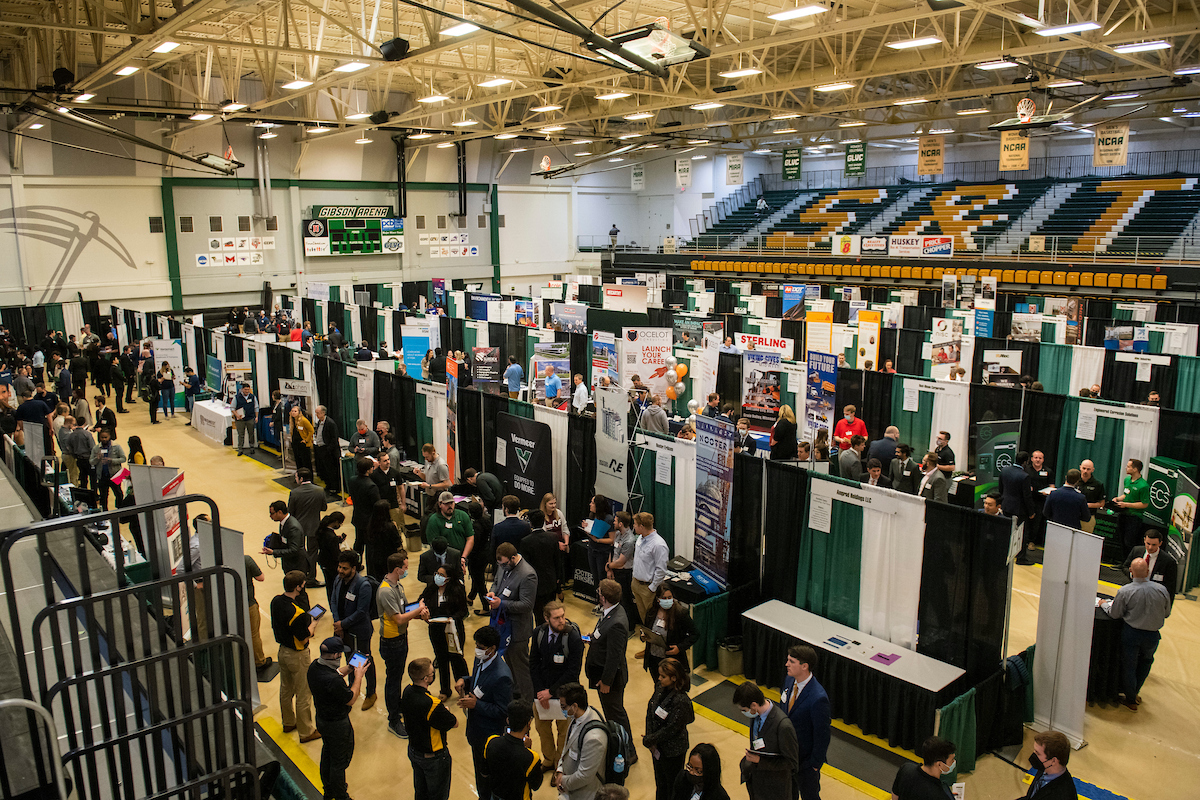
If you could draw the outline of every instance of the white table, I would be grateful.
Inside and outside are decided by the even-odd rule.
[[[232,424],[232,411],[221,402],[217,400],[196,401],[193,405],[191,424],[207,437],[223,445]]]

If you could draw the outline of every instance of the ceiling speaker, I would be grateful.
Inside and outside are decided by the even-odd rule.
[[[373,124],[381,125],[387,122],[390,118],[389,112],[383,110],[372,113],[368,120]]]
[[[379,44],[379,49],[383,57],[387,61],[398,61],[402,59],[407,55],[410,46],[408,41],[400,38],[396,38]]]

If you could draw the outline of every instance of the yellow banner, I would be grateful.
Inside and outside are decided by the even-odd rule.
[[[944,136],[921,136],[919,140],[918,175],[941,175],[944,170]]]
[[[999,164],[999,171],[1017,171],[1029,169],[1029,140],[1027,131],[1014,130],[1001,131],[1001,140]]]

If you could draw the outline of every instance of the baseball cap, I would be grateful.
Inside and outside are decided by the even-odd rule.
[[[454,502],[454,496],[451,492],[447,491],[443,491],[439,496],[438,501],[439,503]]]
[[[343,641],[340,637],[335,636],[331,636],[322,641],[320,648],[323,653],[331,654],[344,652],[345,648]]]

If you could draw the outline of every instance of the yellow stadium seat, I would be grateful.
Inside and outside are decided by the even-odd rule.
[[[912,279],[912,268],[908,266],[903,266],[898,268],[900,273],[900,277],[903,279]]]
[[[967,275],[967,269],[961,267],[954,270],[957,277],[961,278]]]
[[[1080,274],[1076,272],[1065,273],[1065,284],[1069,286],[1080,286]]]
[[[1152,290],[1166,290],[1167,286],[1167,275],[1154,275],[1152,278]]]
[[[1000,282],[1005,283],[1010,283],[1015,282],[1015,271],[1010,269],[1006,269],[1001,272]]]
[[[1051,271],[1045,270],[1040,273],[1039,282],[1043,284],[1049,285],[1053,283],[1053,272]]]
[[[1121,277],[1119,273],[1096,273],[1095,278],[1095,284],[1097,287],[1116,288],[1120,288],[1120,279]]]
[[[1025,270],[1016,270],[1013,278],[1014,282],[1023,284],[1028,282],[1028,272]]]
[[[869,269],[870,269],[870,277],[875,278],[882,277],[882,268],[878,265],[871,265]]]
[[[1087,272],[1079,273],[1078,280],[1079,278],[1079,285],[1085,287],[1091,287],[1095,286],[1095,277],[1093,273]]]
[[[1133,274],[1123,274],[1122,277],[1121,288],[1130,289],[1137,289],[1137,275]]]
[[[935,279],[940,281],[943,276],[947,271],[940,267],[932,268],[932,277]]]
[[[1053,273],[1053,283],[1056,285],[1066,285],[1067,281],[1067,273],[1064,271],[1057,271]]]
[[[934,272],[933,268],[929,267],[918,268],[921,270],[921,279],[926,280],[932,280],[934,277]]]
[[[1136,288],[1140,290],[1148,290],[1152,289],[1152,276],[1148,274],[1143,275],[1137,275]]]

